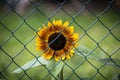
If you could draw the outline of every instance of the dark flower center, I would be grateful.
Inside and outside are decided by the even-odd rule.
[[[50,43],[50,48],[52,48],[53,50],[60,50],[60,49],[63,49],[66,43],[66,38],[62,34],[59,35],[59,33],[55,33],[49,36],[48,43]],[[59,36],[58,35],[59,35]],[[57,37],[58,37],[58,38]],[[57,38],[57,39],[56,38]],[[54,39],[55,39],[55,40]],[[54,41],[53,41],[54,40]],[[52,42],[52,43],[51,43]]]

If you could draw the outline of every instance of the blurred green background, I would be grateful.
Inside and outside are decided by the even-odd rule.
[[[41,1],[37,0],[33,1],[26,0],[26,3],[24,0],[18,1],[10,0],[12,1],[7,1],[1,0],[0,9],[0,80],[19,80],[17,79],[26,80],[32,79],[35,80],[40,80],[44,79],[46,80],[50,80],[50,75],[47,69],[43,66],[41,66],[34,68],[28,70],[19,74],[12,73],[13,71],[26,63],[31,60],[40,55],[40,51],[36,51],[35,40],[36,35],[35,34],[38,30],[38,28],[43,28],[42,24],[43,24],[47,25],[47,21],[55,19],[56,20],[61,19],[64,21],[62,22],[68,21],[71,23],[69,24],[74,26],[75,32],[79,32],[79,38],[80,38],[78,42],[82,45],[87,47],[94,51],[93,52],[97,54],[102,59],[111,57],[112,58],[116,59],[120,59],[120,8],[118,3],[116,6],[116,2],[111,3],[110,5],[108,0],[103,1],[97,0],[99,1],[87,1],[79,0],[73,1],[75,0],[69,0],[64,2],[64,0],[61,3],[59,0],[55,1],[56,0]],[[76,56],[71,57],[71,59],[65,61],[68,65],[65,66],[64,71],[64,79],[74,80],[79,80],[79,77],[83,78],[86,80],[85,78],[95,80],[104,80],[103,75],[106,79],[110,80],[114,79],[120,73],[120,69],[119,68],[115,68],[111,66],[106,65],[94,60],[86,59],[88,60],[84,61],[84,58],[74,55]],[[62,4],[62,6],[60,5],[58,4]]]

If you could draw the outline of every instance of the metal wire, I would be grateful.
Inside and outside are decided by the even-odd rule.
[[[20,65],[32,59],[36,59],[39,63],[41,63],[38,59],[41,55],[38,57],[34,48],[34,40],[36,36],[34,35],[41,24],[45,24],[46,26],[48,21],[52,22],[53,17],[54,18],[61,18],[70,21],[69,25],[75,24],[76,31],[82,31],[79,38],[78,43],[85,42],[80,40],[84,39],[87,35],[88,43],[84,45],[91,44],[91,42],[95,44],[94,48],[93,45],[88,45],[88,47],[92,47],[92,51],[86,56],[77,48],[74,49],[83,56],[80,61],[76,64],[72,62],[69,65],[69,62],[63,60],[65,69],[64,71],[68,74],[63,74],[65,80],[74,80],[72,79],[81,80],[99,80],[97,79],[106,80],[111,80],[111,78],[114,80],[118,80],[120,79],[119,74],[120,76],[120,68],[119,64],[114,61],[113,58],[119,59],[115,57],[120,56],[120,51],[119,53],[120,47],[120,34],[118,33],[120,29],[120,9],[115,7],[120,7],[113,4],[118,1],[116,0],[106,0],[101,3],[105,3],[104,6],[100,5],[100,9],[95,7],[99,4],[99,0],[95,2],[94,0],[53,0],[39,0],[25,0],[15,0],[10,0],[12,1],[6,0],[1,0],[0,9],[1,10],[0,15],[0,39],[0,62],[0,80],[14,80],[12,79],[19,80],[49,80],[51,75],[55,80],[59,80],[51,72],[60,62],[54,65],[49,69],[45,66],[40,67],[36,70],[35,71],[30,69],[36,62],[27,70],[24,70]],[[94,53],[98,48],[101,52],[102,56],[103,59],[105,55],[109,60],[102,64],[100,63],[96,63],[91,61],[88,57]],[[110,60],[116,66],[117,66],[119,71],[114,75],[112,73],[110,74],[114,76],[108,76],[107,72],[105,72],[106,66],[109,62]],[[90,33],[89,31],[90,31],[95,28],[94,27],[99,30],[99,29],[102,25],[101,29],[105,31],[105,35],[101,35],[103,36],[99,40],[95,40],[98,35],[95,38],[91,35],[94,30]],[[112,25],[112,20],[111,22],[106,22],[107,18],[109,18],[110,17],[104,17],[107,15],[104,15],[108,13],[111,14],[110,19],[115,13],[117,19],[115,19]],[[82,24],[77,20],[84,19],[88,19],[89,15],[95,18],[90,24],[88,23],[90,22],[85,22]],[[108,44],[108,51],[105,49],[108,43],[106,41],[109,36],[111,36],[110,42],[111,40],[112,42],[113,48],[111,54],[110,52],[111,46],[110,48]],[[38,22],[33,21],[29,22],[30,18],[34,15],[35,18],[40,17],[41,23],[38,27]],[[12,73],[12,71],[17,68],[22,68],[23,72],[17,75]],[[87,66],[88,64],[90,68],[85,70],[86,74],[83,70],[79,71],[81,68],[87,68],[86,64]],[[60,33],[49,45],[53,43],[61,34],[62,33]],[[109,66],[109,70],[113,69],[113,73],[115,73],[113,67]],[[18,21],[17,20],[13,18],[17,17],[19,23],[13,23]],[[24,36],[28,33],[27,32],[30,32],[28,37]],[[22,6],[24,6],[24,7],[23,11],[20,11]],[[96,24],[99,23],[100,27],[97,27],[96,28]],[[26,51],[27,56],[23,56],[25,52],[23,51]],[[50,11],[48,6],[52,6]],[[89,70],[92,69],[96,71],[91,70],[91,74],[90,74]],[[44,17],[43,23],[41,17]],[[82,25],[87,25],[85,24],[89,24],[87,27]],[[25,43],[23,39],[21,36],[25,38]],[[101,10],[97,13],[96,10]],[[105,18],[105,20],[102,19],[102,17]],[[70,66],[74,64],[76,65],[74,66]],[[94,4],[95,6],[91,8]],[[58,16],[59,12],[61,14]],[[24,25],[24,30],[22,29],[23,27]],[[26,33],[21,33],[25,31]],[[103,42],[105,46],[102,45]],[[38,76],[38,72],[39,74],[41,76]],[[111,25],[108,25],[108,23],[111,24]],[[65,16],[63,15],[67,15],[67,17]],[[37,74],[34,73],[37,72]],[[70,8],[71,10],[68,9]],[[88,17],[83,17],[86,16]],[[14,29],[12,28],[15,27]],[[20,30],[21,32],[18,31]],[[63,31],[62,29],[61,32]]]

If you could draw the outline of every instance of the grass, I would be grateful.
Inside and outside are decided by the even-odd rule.
[[[24,64],[30,60],[36,58],[34,57],[40,55],[40,52],[35,49],[36,48],[35,43],[35,31],[38,31],[38,28],[42,28],[42,24],[46,24],[48,21],[48,19],[40,13],[38,11],[34,11],[30,16],[31,17],[26,18],[24,23],[23,19],[26,17],[20,18],[18,15],[11,11],[6,17],[1,20],[0,29],[0,44],[1,48],[0,53],[0,69],[1,73],[0,78],[1,79],[5,78],[3,76],[10,80],[15,80],[20,78],[24,80],[24,79],[29,80],[29,78],[26,74],[27,74],[34,80],[40,80],[44,78],[46,79],[44,80],[49,80],[50,76],[50,75],[46,69],[42,66],[28,70],[26,73],[23,72],[19,74],[14,74],[12,73],[15,69]],[[107,58],[110,56],[113,58],[119,59],[120,53],[120,51],[115,52],[114,54],[112,53],[120,47],[120,37],[119,33],[120,29],[120,24],[119,24],[112,29],[111,28],[120,20],[120,16],[118,15],[113,11],[109,11],[99,17],[99,20],[103,23],[102,25],[99,21],[95,22],[96,18],[97,19],[94,15],[87,11],[82,12],[81,14],[76,17],[73,14],[74,20],[72,18],[62,11],[60,11],[50,19],[61,19],[64,21],[68,20],[70,23],[70,25],[74,25],[75,31],[76,32],[78,32],[80,36],[80,40],[79,41],[80,45],[86,46],[92,50],[96,47],[95,53],[100,55],[101,58]],[[107,79],[111,80],[114,76],[120,72],[120,70],[117,69],[110,66],[104,65],[106,66],[101,67],[103,64],[99,62],[92,60],[87,60],[95,66],[90,65],[86,60],[83,64],[81,63],[83,59],[83,58],[77,56],[73,56],[71,59],[66,61],[70,67],[66,66],[65,65],[64,74],[64,79],[70,78],[68,79],[72,80],[74,79],[79,80],[79,77],[75,75],[75,73],[81,77],[86,78],[92,78],[96,73],[97,75],[92,79],[95,80],[102,80],[103,78],[99,73],[103,74]],[[117,38],[117,39],[111,35],[110,30]],[[97,43],[99,43],[99,45],[104,51],[104,52],[98,47]],[[0,16],[5,16],[1,12]],[[98,73],[95,67],[100,70],[99,71]],[[73,74],[73,70],[70,68],[74,69],[74,73]],[[108,35],[108,36],[105,35],[109,34]]]

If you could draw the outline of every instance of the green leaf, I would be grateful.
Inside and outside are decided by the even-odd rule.
[[[120,68],[120,59],[107,58],[103,59],[100,59],[99,61],[107,65],[108,65],[112,66],[116,68]]]
[[[49,64],[47,63],[49,62],[42,57],[38,57],[40,58],[37,58],[28,62],[19,68],[13,71],[13,73],[19,73],[23,71],[25,71],[31,68],[36,67],[41,65],[41,66]]]
[[[53,59],[52,60],[51,59],[46,67],[49,69],[50,75],[52,79],[52,80],[57,79],[59,78],[57,77],[59,73],[60,73],[63,67],[64,63],[62,60],[61,60],[57,62]]]
[[[99,60],[100,59],[99,55],[95,53],[90,49],[84,46],[80,46],[75,50],[75,54],[76,54],[82,57],[86,57],[94,60]]]

